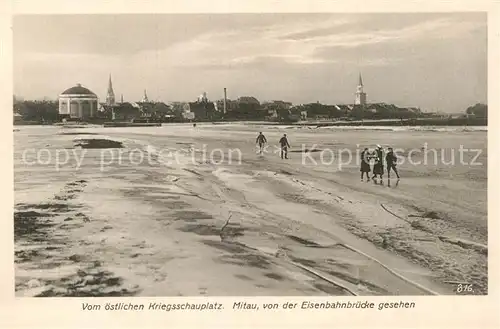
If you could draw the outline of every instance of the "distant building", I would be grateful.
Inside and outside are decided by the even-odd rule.
[[[139,110],[140,116],[140,117],[145,118],[149,118],[153,116],[154,110],[154,103],[148,102],[150,101],[143,101],[139,102],[131,102],[132,106],[133,106]],[[147,100],[147,98],[146,94],[144,98],[143,96],[143,100],[145,97]]]
[[[194,120],[195,118],[195,114],[192,112],[183,112],[182,115],[183,118],[189,120]]]
[[[249,96],[241,96],[243,97],[239,97],[237,101],[238,103],[238,105],[252,105],[256,107],[260,107],[260,103],[255,97]]]
[[[269,118],[271,119],[275,119],[278,118],[278,110],[276,109],[267,109],[267,113]]]
[[[111,76],[110,74],[109,78],[108,87],[106,98],[106,104],[111,106],[115,105],[115,96],[112,85]],[[123,103],[123,100],[122,101]]]
[[[78,119],[95,118],[98,107],[98,98],[96,94],[79,84],[66,90],[59,95],[59,116]]]
[[[172,111],[182,113],[186,112],[190,112],[190,108],[189,103],[183,102],[172,102],[171,101],[170,106],[172,109]]]
[[[197,100],[199,101],[197,102],[207,103],[208,101],[207,93],[205,92],[203,92],[203,94],[199,96]]]
[[[13,113],[13,122],[15,123],[23,121],[23,118],[21,114],[17,113]]]
[[[266,107],[269,107],[284,110],[288,110],[292,108],[292,104],[293,103],[280,100],[276,100],[266,103],[265,104]]]
[[[148,103],[149,101],[146,90],[144,90],[144,94],[143,98],[141,102],[144,103]]]
[[[353,107],[352,105],[338,104],[336,104],[334,105],[337,110],[346,113],[350,111],[352,111]]]
[[[226,102],[226,110],[227,112],[232,111],[238,108],[238,101],[231,100],[227,99]],[[216,101],[216,110],[219,111],[223,111],[224,109],[224,99],[221,99]]]
[[[216,112],[215,108],[214,103],[202,101],[199,101],[195,102],[190,102],[189,105],[190,113],[194,113],[194,117],[198,120],[210,120]]]
[[[136,103],[141,113],[141,117],[144,118],[154,118],[158,119],[165,118],[165,116],[171,114],[171,107],[168,105],[162,102],[139,102],[141,103]]]
[[[359,74],[359,79],[357,89],[355,96],[355,105],[365,105],[366,103],[366,94],[363,90],[363,84],[361,74]]]
[[[109,106],[109,110],[111,111],[111,119],[114,121],[130,121],[138,118],[142,115],[138,107],[134,104],[126,102],[123,102],[119,104],[114,106]]]
[[[414,113],[418,114],[422,114],[422,110],[418,107],[408,107],[408,110]]]
[[[302,111],[301,110],[300,115],[301,120],[306,120],[307,118],[307,111]]]

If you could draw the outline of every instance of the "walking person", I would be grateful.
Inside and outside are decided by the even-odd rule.
[[[374,181],[378,174],[378,177],[379,175],[381,180],[384,172],[383,159],[384,161],[383,151],[382,147],[379,145],[377,145],[377,149],[375,151],[375,163],[373,167],[373,176],[372,178]]]
[[[259,146],[259,154],[263,155],[262,154],[264,149],[265,143],[267,143],[267,139],[266,138],[263,134],[261,131],[257,137],[256,142]]]
[[[386,156],[387,170],[388,175],[388,179],[390,179],[390,173],[391,169],[395,172],[398,180],[400,179],[400,177],[398,171],[396,167],[397,162],[397,158],[394,153],[393,150],[394,149],[390,147],[389,149],[388,147],[388,152]]]
[[[360,170],[361,174],[361,181],[363,181],[364,176],[366,173],[366,178],[368,182],[370,179],[369,174],[371,170],[369,160],[370,162],[371,155],[367,147],[361,153],[361,166]]]
[[[284,134],[282,138],[281,138],[279,142],[281,147],[281,156],[282,160],[283,158],[288,159],[288,149],[290,146],[289,142],[288,142],[286,134]]]

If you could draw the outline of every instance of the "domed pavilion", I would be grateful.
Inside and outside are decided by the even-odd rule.
[[[98,106],[98,98],[96,94],[79,84],[66,90],[59,95],[59,115],[62,117],[78,119],[84,119],[96,117]]]

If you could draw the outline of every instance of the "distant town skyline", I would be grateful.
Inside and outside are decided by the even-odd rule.
[[[140,101],[146,89],[150,100],[173,101],[193,101],[205,91],[213,101],[223,98],[223,87],[227,88],[228,98],[233,99],[242,96],[253,96],[261,101],[284,100],[297,104],[317,102],[353,104],[359,76],[361,72],[368,103],[383,102],[445,112],[461,112],[476,102],[487,103],[487,32],[486,15],[478,13],[428,14],[232,14],[86,15],[23,15],[14,17],[13,31],[14,55],[14,94],[25,99],[56,99],[61,92],[79,83],[95,92],[104,103],[111,74],[114,92],[126,101]]]

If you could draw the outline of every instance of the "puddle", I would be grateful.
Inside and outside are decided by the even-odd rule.
[[[287,235],[287,237],[294,241],[295,241],[307,246],[321,247],[321,245],[320,245],[315,242],[302,238],[292,235]]]
[[[213,225],[190,224],[189,224],[182,227],[178,229],[181,231],[186,232],[193,233],[204,236],[219,236],[221,227],[216,227]]]
[[[317,262],[310,260],[301,258],[297,258],[292,256],[289,257],[295,262],[301,264],[305,266],[311,267],[313,268],[318,266]]]
[[[252,281],[254,280],[250,277],[243,274],[235,274],[234,276],[237,278],[247,281]]]
[[[45,210],[55,212],[69,212],[73,210],[73,208],[77,208],[78,207],[74,205],[70,205],[62,203],[41,203],[39,204],[19,204],[18,203],[17,208],[21,210],[33,209],[38,210]]]
[[[20,239],[25,238],[30,240],[39,241],[44,241],[48,234],[47,230],[55,225],[54,223],[48,220],[44,220],[41,218],[52,217],[51,215],[44,214],[40,214],[34,211],[30,211],[26,212],[18,212],[14,213],[14,238],[16,242]]]
[[[278,171],[278,173],[290,176],[293,175],[291,172],[281,169]]]
[[[242,245],[238,243],[234,243],[222,242],[210,240],[204,240],[203,243],[208,246],[210,246],[216,248],[220,250],[226,251],[230,253],[236,254],[237,253],[243,253],[247,252],[247,250],[244,245]]]
[[[222,231],[222,235],[225,237],[234,237],[243,236],[245,229],[238,226],[231,225],[231,224],[227,226],[222,230],[223,225],[219,226],[202,224],[188,224],[183,227],[179,228],[180,231],[194,233],[199,235],[208,236],[212,235],[215,236],[220,236]]]
[[[301,150],[291,150],[288,152],[295,153],[311,153],[320,152],[323,150],[314,148],[310,149],[306,149],[308,148]]]
[[[194,219],[192,220],[201,219],[213,219],[213,216],[210,215],[203,212],[197,211],[178,211],[174,214],[180,219],[185,219],[183,218],[190,219]]]
[[[86,149],[98,149],[119,148],[123,148],[123,144],[121,142],[105,139],[80,139],[74,141],[74,146],[76,147],[80,147]]]
[[[61,286],[51,287],[35,296],[38,297],[101,297],[124,296],[134,296],[139,291],[120,287],[123,285],[123,279],[114,275],[110,272],[106,271],[100,271],[96,273],[91,273],[79,270],[76,276],[68,277],[61,280]]]
[[[266,277],[279,281],[284,281],[286,278],[283,276],[276,273],[268,273],[264,274]]]
[[[271,262],[264,257],[260,255],[256,254],[239,254],[229,257],[237,264],[256,268],[263,269],[267,269],[271,266]]]
[[[52,217],[55,215],[44,213],[42,213],[34,211],[18,211],[14,213],[14,220],[22,219],[27,218],[31,218],[48,217]]]

